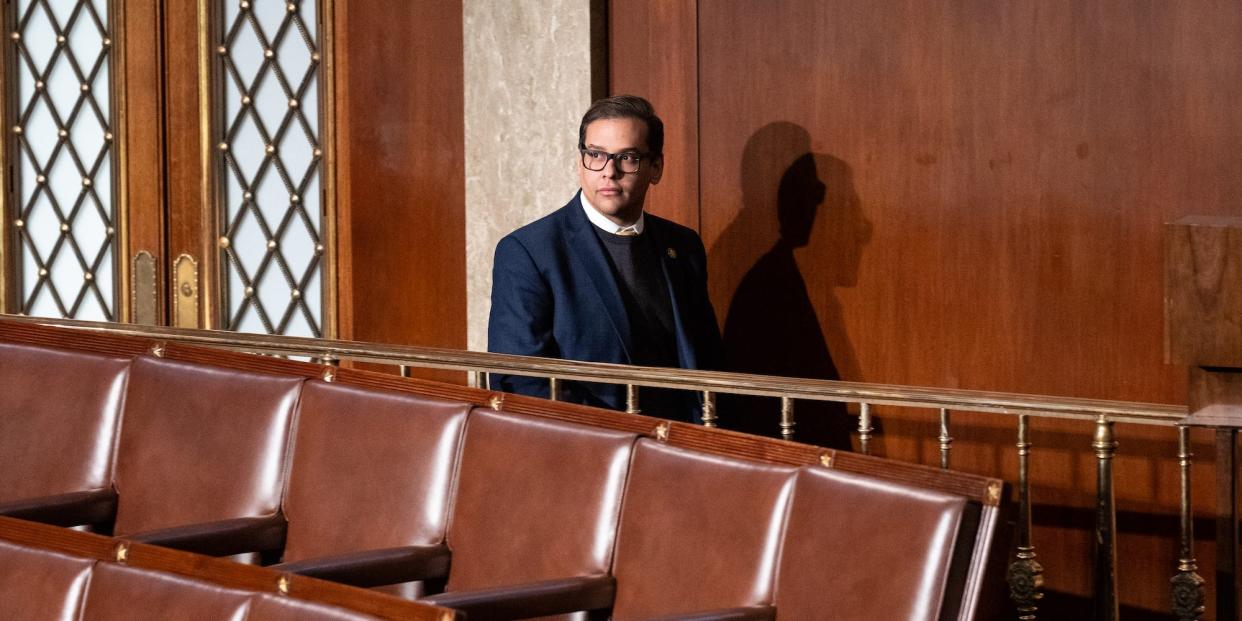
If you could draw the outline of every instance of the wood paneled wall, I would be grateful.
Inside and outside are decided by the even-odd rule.
[[[404,0],[337,0],[336,5],[336,74],[337,181],[340,219],[340,321],[342,338],[391,343],[466,348],[462,3],[458,2],[408,2]]]
[[[709,250],[711,295],[739,369],[755,371],[754,359],[785,351],[781,373],[866,381],[1174,403],[1185,399],[1185,369],[1162,364],[1161,224],[1187,214],[1235,214],[1242,210],[1242,113],[1242,4],[1225,2],[1000,3],[984,0],[868,2],[864,0],[662,1],[612,3],[610,29],[611,91],[648,95],[666,118],[670,143],[666,179],[651,195],[652,211],[698,227]],[[1117,465],[1124,603],[1154,610],[1167,609],[1167,582],[1176,552],[1174,432],[1122,427]],[[1040,421],[1034,425],[1037,543],[1052,588],[1082,595],[1089,587],[1089,513],[1094,487],[1089,425]],[[1012,419],[955,416],[954,466],[1017,478]],[[935,462],[934,425],[926,414],[883,411],[883,451],[890,456]],[[1196,470],[1197,505],[1212,509],[1210,472]],[[1209,438],[1196,435],[1196,453],[1211,460]]]

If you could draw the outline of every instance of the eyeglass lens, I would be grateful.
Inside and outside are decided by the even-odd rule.
[[[585,167],[593,171],[601,171],[606,167],[609,160],[613,160],[617,169],[621,172],[629,174],[638,172],[642,158],[639,154],[630,152],[611,154],[605,152],[587,149],[582,151],[582,160]]]

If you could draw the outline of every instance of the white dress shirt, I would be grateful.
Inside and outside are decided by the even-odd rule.
[[[641,212],[637,221],[629,225],[619,225],[613,222],[601,213],[589,202],[584,193],[580,192],[579,195],[581,204],[589,221],[599,229],[612,234],[629,236],[634,235],[639,235],[643,232],[645,225],[645,214]]]

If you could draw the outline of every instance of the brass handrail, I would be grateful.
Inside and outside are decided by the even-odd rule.
[[[1186,406],[955,389],[783,377],[726,372],[630,366],[416,346],[162,327],[5,315],[0,318],[128,336],[169,339],[188,343],[271,354],[327,357],[393,365],[411,364],[428,368],[547,377],[572,380],[771,397],[1020,415],[1025,414],[1090,421],[1106,416],[1110,421],[1173,426],[1186,416]]]

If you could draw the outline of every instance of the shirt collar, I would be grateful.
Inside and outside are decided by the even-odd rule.
[[[645,213],[641,213],[637,221],[631,225],[627,226],[619,225],[610,220],[596,209],[589,201],[583,192],[579,192],[580,202],[589,221],[598,228],[606,232],[613,234],[619,234],[626,229],[631,229],[637,234],[641,235],[645,228]]]

